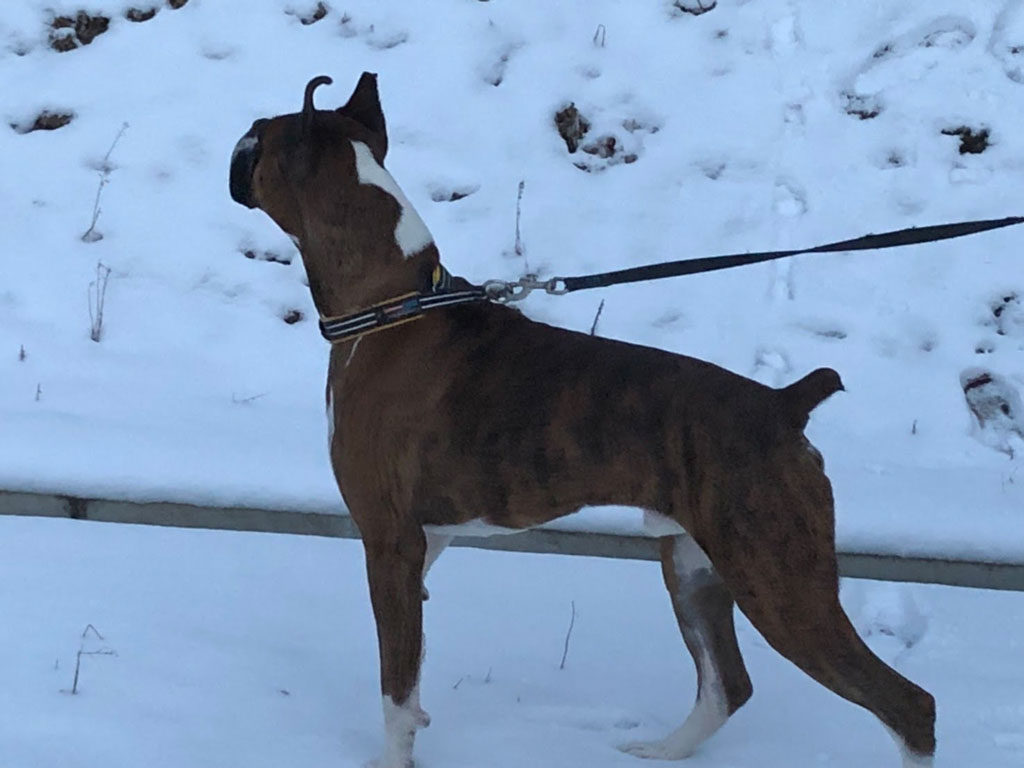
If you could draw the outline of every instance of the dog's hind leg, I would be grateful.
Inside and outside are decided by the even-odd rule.
[[[416,729],[429,725],[429,718],[419,705],[419,679],[423,650],[422,616],[423,580],[427,546],[424,531],[410,521],[408,525],[399,524],[399,530],[364,533],[364,545],[372,606],[376,621],[380,655],[380,670],[386,737],[384,756],[373,765],[377,768],[411,768],[413,764],[412,753]]]
[[[746,702],[752,694],[752,686],[737,644],[733,618],[734,603],[731,595],[705,554],[689,534],[661,538],[661,558],[663,575],[684,641],[692,656],[697,669],[698,685],[696,703],[683,724],[661,741],[632,743],[620,747],[623,751],[640,757],[671,760],[688,757],[726,722],[730,715]]]
[[[935,748],[935,703],[932,696],[878,659],[860,638],[839,603],[832,495],[827,479],[817,468],[795,473],[763,469],[742,502],[745,507],[735,514],[723,514],[708,531],[707,551],[735,597],[739,606],[772,647],[818,682],[844,698],[874,713],[894,735],[902,752],[904,768],[931,767]]]

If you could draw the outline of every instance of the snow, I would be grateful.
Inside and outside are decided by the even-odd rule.
[[[38,519],[2,518],[0,528],[4,590],[0,591],[0,647],[4,652],[4,695],[0,699],[0,762],[7,768],[156,768],[293,765],[356,768],[380,753],[384,745],[373,624],[359,542],[257,534],[183,530]],[[454,768],[558,767],[637,768],[648,764],[615,749],[625,742],[662,738],[682,722],[693,703],[697,675],[674,622],[657,564],[452,549],[432,568],[425,607],[427,652],[422,681],[422,704],[434,722],[417,736],[418,766]],[[1018,768],[1024,761],[1024,642],[1017,631],[1024,612],[1024,594],[844,581],[842,597],[860,633],[887,662],[934,693],[938,702],[938,767]],[[813,766],[844,768],[898,765],[898,752],[877,720],[812,682],[784,660],[738,615],[738,636],[754,685],[754,697],[684,765],[694,768]],[[82,657],[77,695],[69,696],[77,650],[117,652]],[[558,670],[573,601],[577,612],[564,670]]]
[[[0,8],[0,119],[24,130],[43,111],[72,114],[70,125],[51,131],[0,130],[2,225],[0,329],[0,487],[104,497],[342,512],[323,447],[323,381],[327,358],[295,245],[263,215],[230,202],[226,179],[232,148],[255,118],[299,109],[306,80],[322,72],[335,80],[316,94],[321,108],[344,103],[362,70],[377,71],[391,139],[388,169],[429,228],[449,269],[473,280],[581,274],[688,256],[804,246],[895,228],[1021,213],[1024,21],[1021,2],[796,3],[791,0],[723,1],[701,16],[678,10],[693,3],[544,2],[407,4],[351,0],[309,25],[316,3],[195,0],[140,24],[122,18],[129,2],[26,0]],[[778,387],[824,364],[839,369],[848,390],[816,410],[808,434],[824,455],[836,490],[839,544],[847,549],[1013,560],[1024,556],[1023,414],[1014,411],[997,431],[980,429],[967,407],[960,376],[976,369],[991,373],[1018,411],[1024,368],[1020,231],[1015,229],[898,251],[804,257],[709,275],[528,300],[523,309],[536,319],[586,331],[604,299],[598,333],[702,357]],[[81,9],[111,16],[110,29],[86,45],[59,55],[47,45],[49,19]],[[554,114],[572,101],[592,126],[582,144],[613,135],[615,154],[569,153],[554,129]],[[90,342],[87,292],[99,261],[112,268],[100,343]],[[562,525],[620,531],[638,529],[637,513],[587,510]],[[990,146],[981,154],[958,154],[960,127],[989,131]],[[524,260],[513,252],[516,192],[521,179]],[[82,242],[104,172],[96,242]],[[105,159],[123,123],[130,125]]]

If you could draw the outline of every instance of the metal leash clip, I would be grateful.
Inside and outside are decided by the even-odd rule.
[[[551,295],[562,295],[568,292],[564,278],[556,277],[545,280],[539,280],[536,274],[528,274],[514,282],[492,280],[485,282],[482,287],[491,300],[503,303],[520,301],[524,299],[535,290],[542,290]]]

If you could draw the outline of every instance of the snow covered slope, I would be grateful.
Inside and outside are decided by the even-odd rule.
[[[893,228],[1024,213],[1024,6],[1019,0],[832,2],[722,0],[705,14],[694,0],[552,2],[443,0],[429,4],[356,0],[318,4],[309,0],[191,0],[178,9],[148,0],[20,0],[0,10],[0,487],[138,498],[315,508],[338,505],[324,450],[322,386],[326,357],[296,251],[264,215],[235,206],[227,196],[227,167],[232,145],[255,117],[297,110],[308,78],[329,73],[337,84],[318,93],[322,107],[343,102],[360,71],[378,71],[393,142],[388,165],[435,234],[449,269],[475,280],[516,277],[528,268],[544,275],[570,275],[687,256],[807,245]],[[849,390],[816,411],[810,430],[835,480],[841,543],[851,547],[1024,557],[1023,414],[1014,411],[983,433],[968,410],[961,380],[988,373],[1003,387],[1007,404],[1024,383],[1024,230],[1008,230],[960,241],[877,254],[812,256],[716,274],[529,301],[524,310],[540,320],[586,330],[604,299],[598,333],[702,357],[777,386],[824,364],[839,369]],[[100,342],[91,341],[87,294],[100,262],[110,269]],[[591,128],[572,155],[555,129],[554,114],[574,102]],[[522,179],[525,260],[513,254],[516,190]],[[100,181],[99,218],[86,242]]]

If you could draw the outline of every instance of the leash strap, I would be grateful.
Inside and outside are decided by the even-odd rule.
[[[382,302],[350,315],[320,319],[320,330],[325,339],[332,343],[337,343],[416,320],[429,311],[457,305],[491,300],[491,296],[483,287],[471,286],[465,289],[451,290],[452,276],[440,265],[434,272],[432,292],[412,292]]]
[[[452,290],[452,276],[440,264],[433,270],[431,290],[404,294],[350,315],[320,319],[321,334],[333,344],[416,320],[429,311],[462,304],[489,301],[503,303],[522,300],[533,290],[541,289],[550,294],[559,295],[579,290],[714,271],[805,254],[879,250],[953,239],[1024,223],[1024,217],[1001,218],[898,230],[802,249],[723,255],[661,263],[603,273],[538,281],[535,275],[528,275],[514,283],[492,280],[481,285]]]
[[[905,229],[878,234],[871,234],[857,238],[804,249],[725,255],[661,263],[590,275],[552,279],[551,284],[559,286],[562,290],[548,290],[552,293],[562,293],[626,283],[714,271],[804,254],[877,250],[952,239],[1024,223],[1024,217],[1007,217],[1009,218],[958,223]]]

